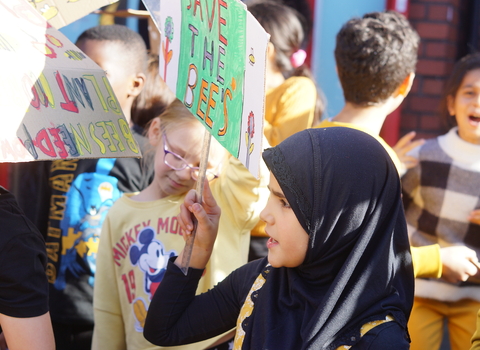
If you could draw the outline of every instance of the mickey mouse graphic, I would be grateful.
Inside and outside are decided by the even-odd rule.
[[[141,271],[143,271],[145,275],[144,289],[146,293],[150,295],[150,299],[152,298],[155,292],[164,276],[169,258],[177,254],[173,251],[166,253],[163,244],[159,241],[155,239],[155,231],[150,227],[145,227],[139,234],[137,240],[139,244],[131,246],[129,254],[132,265],[138,265]]]

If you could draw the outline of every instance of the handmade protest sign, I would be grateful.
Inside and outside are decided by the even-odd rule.
[[[160,62],[160,74],[175,94],[225,148],[242,162],[255,176],[259,177],[259,164],[262,150],[266,52],[269,36],[249,12],[241,1],[233,0],[159,0],[144,0],[145,5],[150,12],[161,33]]]
[[[175,94],[202,123],[210,134],[205,138],[200,166],[201,170],[197,183],[197,202],[202,202],[203,177],[205,172],[210,136],[215,137],[231,154],[237,158],[258,178],[261,153],[262,151],[266,52],[269,36],[241,2],[236,0],[143,0],[161,34],[160,59],[159,71],[165,81]],[[192,234],[187,236],[181,266],[182,273],[187,274],[196,230],[196,223]]]
[[[69,24],[101,7],[117,2],[119,0],[29,0],[35,8],[51,25],[57,29]]]
[[[0,113],[2,120],[0,131],[0,162],[18,162],[36,160],[47,160],[77,158],[122,157],[140,157],[141,153],[106,76],[104,71],[82,52],[63,35],[48,24],[36,11],[33,7],[23,0],[0,0],[0,74],[2,78],[0,85]]]

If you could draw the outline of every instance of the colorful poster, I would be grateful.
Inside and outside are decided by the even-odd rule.
[[[25,0],[0,0],[0,74],[2,78],[0,85],[0,112],[2,120],[0,131],[0,162],[15,162],[78,158],[97,158],[140,157],[141,153],[106,76],[104,71],[83,53],[62,34],[52,27]]]
[[[269,36],[247,10],[245,5],[240,1],[234,0],[161,0],[158,7],[158,0],[143,0],[162,34],[160,50],[160,74],[175,94],[231,154],[239,159],[257,177],[262,148],[265,83],[265,68],[266,52]]]
[[[27,0],[51,25],[57,29],[59,29],[85,16],[93,11],[98,9],[101,7],[117,2],[119,0]]]

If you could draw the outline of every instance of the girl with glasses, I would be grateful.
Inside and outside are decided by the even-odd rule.
[[[145,326],[145,337],[157,345],[171,346],[200,341],[236,326],[234,350],[280,349],[284,350],[405,349],[409,348],[407,322],[413,302],[414,278],[406,225],[401,199],[401,187],[396,168],[382,145],[369,135],[360,131],[342,127],[305,130],[293,135],[275,147],[264,151],[263,157],[270,170],[270,198],[260,217],[266,224],[268,256],[251,262],[239,268],[208,292],[195,296],[196,287],[211,254],[215,254],[218,221],[223,215],[205,181],[203,206],[192,201],[196,191],[189,192],[178,219],[189,233],[192,228],[191,211],[199,221],[188,274],[184,275],[177,265],[182,259],[182,254],[170,261],[164,278],[151,303]]]
[[[98,253],[96,279],[94,291],[94,314],[95,318],[94,345],[99,349],[150,349],[154,346],[143,337],[143,328],[150,301],[163,278],[169,257],[179,254],[184,245],[184,230],[180,227],[177,217],[188,190],[194,188],[198,175],[203,141],[204,127],[179,100],[175,100],[159,117],[153,119],[148,130],[148,138],[154,153],[154,179],[146,189],[137,194],[125,194],[111,209],[102,228],[102,237]],[[224,213],[220,225],[220,230],[215,251],[199,283],[198,292],[205,292],[223,279],[232,271],[247,262],[250,229],[257,223],[262,206],[256,203],[265,203],[268,197],[267,181],[268,173],[265,166],[261,180],[256,180],[240,162],[232,157],[228,157],[222,146],[213,139],[207,169],[207,177]],[[198,343],[177,348],[183,350],[214,349],[228,349],[227,341],[233,337],[231,333]]]

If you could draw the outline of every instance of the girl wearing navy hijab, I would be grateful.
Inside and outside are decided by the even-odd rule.
[[[234,349],[333,349],[409,349],[409,338],[406,326],[413,302],[414,279],[405,219],[402,207],[398,174],[386,151],[374,138],[360,131],[348,128],[307,129],[291,136],[277,146],[266,150],[262,155],[271,172],[269,200],[260,217],[266,224],[268,256],[250,263],[234,271],[223,281],[207,293],[195,296],[196,287],[213,248],[220,211],[206,184],[203,205],[194,203],[195,191],[188,194],[178,219],[188,233],[192,230],[191,211],[198,218],[198,227],[187,277],[179,269],[183,253],[170,261],[165,277],[153,298],[147,317],[144,334],[151,343],[164,346],[179,345],[203,340],[236,327]]]

